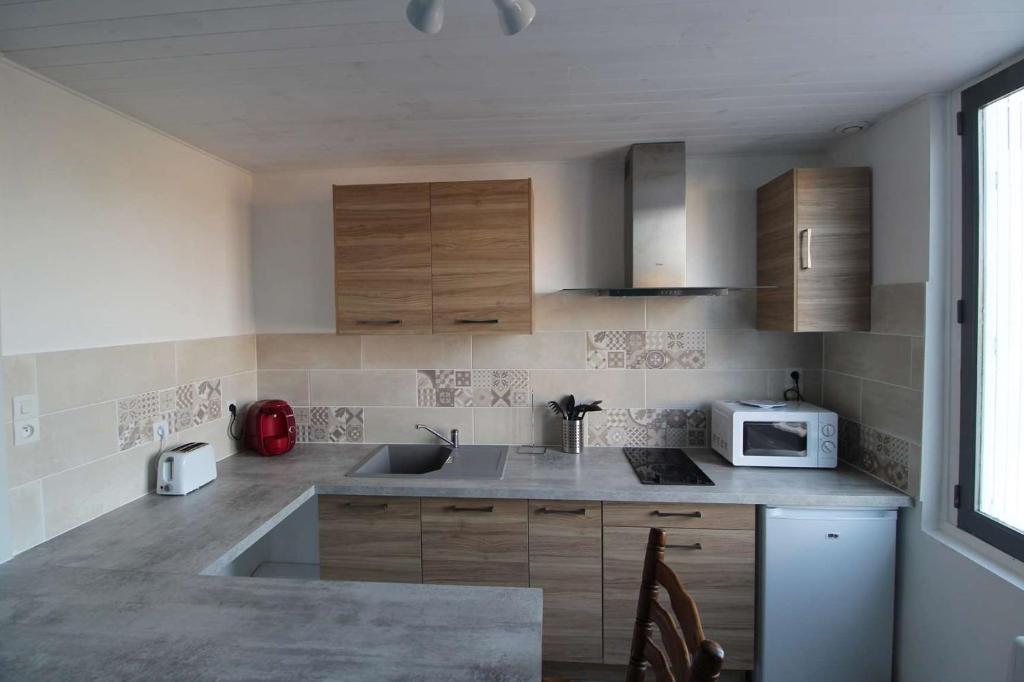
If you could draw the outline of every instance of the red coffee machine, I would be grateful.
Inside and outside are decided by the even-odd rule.
[[[264,456],[275,456],[287,453],[295,446],[297,430],[293,411],[289,404],[282,400],[261,400],[252,404],[248,410],[245,436],[246,446]]]

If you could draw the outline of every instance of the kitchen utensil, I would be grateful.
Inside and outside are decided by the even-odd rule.
[[[562,424],[562,451],[568,454],[578,454],[581,452],[583,440],[583,419],[563,419]]]

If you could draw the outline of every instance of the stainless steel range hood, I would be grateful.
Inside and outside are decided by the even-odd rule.
[[[626,161],[625,212],[625,285],[621,288],[563,289],[567,291],[619,297],[640,296],[702,296],[727,294],[732,287],[687,287],[686,264],[686,159],[684,142],[634,144],[630,147]]]

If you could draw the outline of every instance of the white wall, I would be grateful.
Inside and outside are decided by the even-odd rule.
[[[254,189],[254,286],[258,332],[330,332],[334,330],[333,242],[331,185],[342,184],[519,178],[533,178],[535,205],[535,290],[542,293],[571,287],[618,286],[623,283],[623,206],[624,162],[591,162],[364,168],[256,174]],[[821,165],[821,155],[780,156],[757,157],[689,157],[687,163],[688,284],[750,286],[756,282],[756,214],[755,191],[758,186],[796,165]]]
[[[945,285],[950,214],[947,199],[947,97],[922,98],[884,118],[866,133],[843,141],[830,150],[831,162],[870,165],[874,170],[875,206],[874,236],[875,284],[928,281],[927,296],[924,425],[922,440],[922,492],[916,507],[902,512],[899,526],[896,667],[900,682],[958,682],[962,680],[1001,682],[1008,679],[1013,638],[1024,633],[1024,590],[955,549],[949,538],[936,531],[930,519],[946,516],[943,475],[948,448],[945,424],[945,380],[946,326],[944,317],[953,299]]]
[[[194,149],[0,59],[0,285],[5,291],[3,330],[4,353],[11,354],[247,333],[253,330],[249,217],[252,180],[248,173]]]

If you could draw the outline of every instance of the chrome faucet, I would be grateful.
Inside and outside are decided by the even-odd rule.
[[[426,430],[453,448],[459,448],[459,429],[451,429],[451,439],[447,438],[437,431],[426,425],[422,424],[416,424],[414,428]]]

